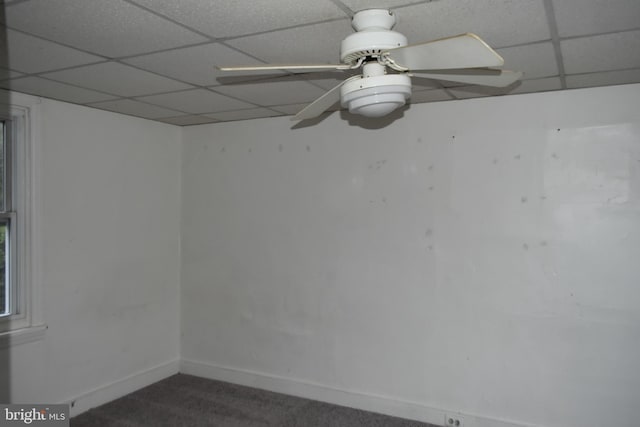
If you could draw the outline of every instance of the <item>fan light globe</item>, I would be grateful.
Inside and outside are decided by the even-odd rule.
[[[362,115],[366,117],[381,117],[386,115],[398,108],[404,105],[411,94],[411,80],[407,75],[401,74],[396,74],[361,78],[350,81],[343,85],[341,89],[341,103],[343,107],[348,108],[350,113]]]

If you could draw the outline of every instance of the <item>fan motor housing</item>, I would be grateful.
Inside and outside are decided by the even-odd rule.
[[[396,20],[394,14],[388,10],[382,9],[367,9],[359,12],[355,14],[352,20],[352,26],[357,32],[349,35],[341,42],[341,59],[343,63],[354,64],[361,58],[368,57],[378,57],[383,51],[408,45],[407,38],[400,33],[391,30],[395,24]]]
[[[387,50],[405,46],[409,43],[403,34],[389,30],[383,30],[379,31],[373,30],[366,30],[351,34],[344,39],[341,44],[341,59],[343,63],[352,64],[362,57],[375,57]]]

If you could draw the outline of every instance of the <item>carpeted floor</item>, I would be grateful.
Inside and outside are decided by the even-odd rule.
[[[263,427],[267,426],[282,427],[437,427],[432,425],[285,395],[182,374],[178,374],[109,403],[91,410],[71,419],[71,427],[86,427],[115,426],[119,427],[174,426]]]

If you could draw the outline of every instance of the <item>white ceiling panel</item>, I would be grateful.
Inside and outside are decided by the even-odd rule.
[[[0,43],[0,56],[3,60],[3,65],[10,69],[26,73],[35,73],[68,67],[104,61],[104,58],[87,53],[32,36],[8,29],[7,28],[5,43]]]
[[[470,86],[458,83],[414,78],[411,103],[432,102],[456,97],[465,98],[640,82],[640,0],[230,0],[0,0],[5,10],[7,50],[1,52],[0,87],[85,105],[98,103],[115,111],[181,125],[274,116],[275,112],[293,115],[344,79],[362,70],[292,74],[278,71],[246,72],[221,72],[214,67],[271,63],[339,63],[341,41],[353,32],[349,17],[355,11],[372,8],[392,8],[398,21],[395,30],[406,35],[412,44],[474,31],[505,58],[505,68],[524,72],[524,81],[505,89]],[[337,102],[330,110],[341,108]]]
[[[575,75],[570,75],[566,77],[567,85],[568,88],[572,88],[591,87],[623,84],[636,83],[640,83],[640,68],[628,70],[603,72]]]
[[[218,120],[204,116],[194,115],[188,115],[186,116],[180,116],[167,118],[163,118],[158,121],[160,121],[180,126],[185,126],[202,124],[209,123],[214,123]]]
[[[640,68],[640,31],[630,31],[618,33],[571,39],[561,41],[561,47],[566,73],[573,74],[621,69]]]
[[[324,90],[305,82],[299,81],[270,81],[268,82],[253,82],[249,83],[216,87],[215,90],[228,95],[262,106],[267,106],[311,102],[325,93]]]
[[[206,41],[207,39],[193,32],[121,0],[96,1],[80,0],[32,0],[13,4],[6,7],[5,16],[7,26],[14,28],[71,46],[111,57],[117,57],[170,48]]]
[[[227,38],[331,19],[342,18],[346,16],[336,5],[329,0],[219,0],[214,2],[210,0],[182,0],[178,2],[174,0],[133,0],[138,4],[143,5],[172,19],[196,29],[201,32],[216,38]]]
[[[172,107],[185,112],[195,114],[242,109],[255,107],[254,105],[216,93],[210,91],[205,89],[195,89],[193,90],[183,91],[138,98],[144,101],[162,106]]]
[[[352,70],[348,70],[346,71],[320,72],[318,73],[305,73],[299,74],[294,78],[298,78],[302,81],[306,81],[311,82],[316,85],[327,91],[332,89],[354,74],[360,74],[360,71]]]
[[[520,85],[514,88],[509,94],[518,94],[538,92],[542,92],[562,89],[562,85],[561,81],[559,77],[547,77],[549,78],[544,78],[532,80],[526,80],[522,81]]]
[[[504,69],[507,69],[525,72],[524,79],[532,79],[557,75],[559,72],[553,45],[549,42],[498,49],[497,51],[505,60]]]
[[[249,65],[259,63],[257,60],[219,43],[213,43],[186,48],[183,48],[131,58],[123,61],[141,68],[193,84],[208,86],[219,84],[216,77],[227,76],[232,76],[237,78],[237,74],[219,71],[215,66],[232,65]],[[254,72],[250,75],[246,76],[245,80],[259,78],[262,72]],[[278,72],[268,71],[270,75]]]
[[[561,89],[562,85],[560,79],[556,77],[522,81],[519,84],[509,88],[497,88],[477,86],[466,86],[447,89],[459,99],[473,98],[500,95],[515,94],[538,92],[556,90]]]
[[[584,35],[635,29],[640,28],[640,1],[636,0],[581,0],[577,1],[559,0],[554,0],[553,5],[556,17],[559,35],[563,37]]]
[[[550,39],[550,32],[542,0],[448,0],[436,1],[397,9],[396,14],[399,22],[394,29],[406,35],[412,44],[469,32],[475,33],[491,46],[497,48]]]
[[[186,84],[118,63],[110,62],[43,74],[51,79],[74,84],[87,88],[123,96],[135,96],[161,92],[181,90],[192,87]]]
[[[174,116],[180,112],[172,110],[128,99],[120,99],[122,100],[117,100],[90,104],[89,106],[129,115],[152,119]]]
[[[231,40],[229,44],[251,55],[271,63],[340,63],[340,45],[345,36],[353,32],[349,19],[342,20],[278,31],[270,33]]]
[[[250,109],[231,111],[208,114],[206,115],[208,116],[221,121],[229,121],[251,119],[265,117],[270,117],[279,116],[283,114],[266,108],[253,108],[255,109]]]
[[[109,95],[77,87],[38,77],[25,77],[6,81],[0,83],[0,86],[16,91],[38,96],[41,96],[68,102],[81,104],[100,101],[111,100],[116,97]]]
[[[296,114],[303,109],[309,104],[307,103],[300,103],[298,104],[291,104],[285,105],[271,106],[270,109],[278,111],[283,113],[287,115],[294,115]]]
[[[382,9],[392,9],[396,7],[404,6],[417,3],[417,0],[341,0],[341,2],[355,12],[367,9],[379,8]]]
[[[13,70],[9,70],[4,68],[0,68],[0,80],[11,78],[16,78],[24,75],[24,74]]]

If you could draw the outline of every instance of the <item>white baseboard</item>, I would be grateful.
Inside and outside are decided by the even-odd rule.
[[[282,393],[383,414],[445,426],[445,414],[456,414],[464,419],[464,427],[534,427],[534,425],[502,420],[491,417],[463,413],[430,407],[416,402],[398,400],[391,397],[339,389],[320,384],[230,367],[226,367],[204,362],[182,359],[180,365],[180,372],[187,374]]]
[[[106,385],[99,387],[81,395],[80,395],[61,403],[68,403],[70,406],[70,416],[75,416],[84,412],[94,407],[104,404],[152,384],[170,376],[179,373],[181,360],[177,359],[166,363],[161,364],[146,370],[135,373],[124,378]]]

